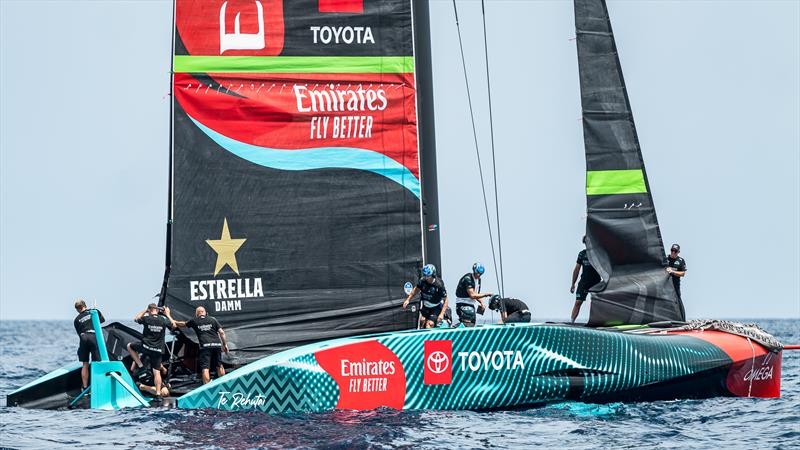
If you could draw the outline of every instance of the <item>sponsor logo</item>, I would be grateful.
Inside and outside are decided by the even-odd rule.
[[[433,340],[424,342],[424,384],[428,385],[445,384],[450,384],[452,381],[452,341],[448,340]]]
[[[308,28],[313,34],[313,43],[316,44],[320,43],[325,44],[376,44],[370,26],[364,27],[358,26],[354,27],[348,26],[312,26]]]
[[[457,356],[460,358],[460,370],[464,371],[468,369],[472,372],[494,370],[494,371],[505,370],[524,370],[525,366],[521,351],[509,351],[511,350],[502,351],[501,350],[484,352],[475,351],[469,352],[459,352]]]
[[[242,310],[242,300],[247,299],[264,297],[262,278],[240,278],[200,280],[193,280],[189,282],[191,301],[202,301],[213,300],[214,312],[238,311]],[[217,254],[214,272],[214,277],[218,276],[226,267],[237,275],[240,275],[236,253],[248,239],[241,238],[235,239],[231,237],[226,217],[223,223],[220,239],[209,239],[204,242]]]
[[[451,384],[453,371],[470,372],[504,371],[525,370],[525,364],[522,352],[509,350],[479,351],[463,351],[456,354],[457,358],[454,362],[452,355],[452,341],[425,341],[424,370],[424,384]]]
[[[768,352],[763,358],[761,362],[761,367],[757,369],[754,365],[744,376],[744,381],[750,382],[753,381],[773,380],[774,366],[772,363],[774,356],[773,352]]]
[[[755,381],[772,380],[773,376],[773,366],[769,365],[769,366],[766,365],[759,368],[752,368],[745,374],[744,379],[746,381]]]
[[[245,2],[237,2],[229,8],[229,1],[224,1],[219,8],[219,54],[221,55],[228,51],[258,51],[258,53],[279,54],[283,46],[283,36],[284,30],[282,5],[276,4],[275,0],[253,0],[249,4]],[[245,18],[245,28],[256,31],[246,33],[242,31],[242,25],[243,13]],[[267,11],[265,21],[265,8]],[[233,21],[229,20],[233,15]]]
[[[435,374],[440,374],[450,367],[450,356],[441,351],[437,351],[430,354],[426,359],[426,366],[428,370]]]
[[[260,50],[266,47],[264,28],[263,6],[260,0],[254,0],[257,10],[258,32],[245,34],[240,32],[241,26],[241,12],[237,12],[234,21],[234,33],[226,33],[226,19],[227,1],[223,2],[219,12],[220,32],[220,55],[229,50]]]
[[[355,86],[344,86],[332,84],[316,84],[310,88],[304,85],[294,85],[293,90],[296,102],[297,113],[326,113],[339,112],[356,113],[352,115],[316,115],[311,117],[309,123],[309,139],[313,140],[324,139],[358,139],[371,138],[375,118],[368,112],[380,112],[385,110],[389,105],[386,91],[382,88],[372,88],[372,84],[365,88],[361,85]]]
[[[372,409],[383,406],[401,409],[405,399],[405,376],[402,365],[396,355],[385,346],[376,341],[367,341],[320,351],[315,354],[315,358],[320,366],[335,380],[339,388],[339,397],[336,408],[345,409]]]
[[[410,294],[413,290],[413,285],[410,281],[406,281],[403,287],[406,294],[406,295]]]
[[[220,397],[218,399],[217,408],[223,407],[229,409],[252,409],[261,407],[266,404],[266,397],[259,394],[256,395],[239,393],[232,393],[228,391],[220,391],[219,393]]]
[[[370,26],[312,26],[308,28],[312,32],[314,44],[338,44],[342,43],[347,44],[376,44]],[[364,9],[363,0],[318,0],[318,8],[321,13],[340,13],[363,14]]]

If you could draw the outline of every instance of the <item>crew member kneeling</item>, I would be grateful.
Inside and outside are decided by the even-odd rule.
[[[211,381],[210,376],[210,368],[214,367],[219,378],[225,374],[225,370],[221,360],[221,352],[229,353],[228,347],[225,334],[223,329],[215,318],[207,315],[205,307],[196,307],[195,318],[188,321],[176,321],[177,327],[187,327],[193,329],[197,336],[199,345],[198,363],[204,385]]]
[[[419,292],[421,301],[419,324],[419,328],[432,328],[442,321],[445,313],[448,309],[448,300],[446,290],[442,280],[436,277],[436,267],[432,264],[427,264],[422,269],[422,276],[415,287],[408,295],[402,306],[405,310],[413,297]]]
[[[526,304],[519,299],[509,298],[502,298],[496,294],[490,301],[489,306],[490,309],[501,313],[502,323],[517,323],[524,322],[526,323],[531,321],[531,314]]]

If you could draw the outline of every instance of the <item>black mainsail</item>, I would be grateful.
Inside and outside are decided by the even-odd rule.
[[[439,263],[434,167],[423,166],[434,156],[432,109],[420,114],[423,133],[417,133],[417,101],[423,109],[431,105],[416,98],[417,82],[430,94],[429,47],[415,60],[413,16],[427,18],[427,2],[404,0],[298,0],[290,2],[275,0],[176,0],[173,90],[172,201],[166,290],[163,301],[178,319],[190,317],[197,306],[204,306],[225,327],[235,362],[247,362],[274,352],[313,341],[415,327],[415,312],[400,309],[407,282],[413,282],[424,259]],[[418,40],[429,46],[427,35]],[[430,154],[421,158],[419,148]],[[422,70],[416,81],[417,64]]]
[[[586,166],[587,223],[586,228],[588,258],[603,280],[592,288],[592,303],[589,325],[639,324],[657,321],[681,321],[685,319],[683,304],[664,269],[665,253],[618,55],[605,0],[574,0]]]

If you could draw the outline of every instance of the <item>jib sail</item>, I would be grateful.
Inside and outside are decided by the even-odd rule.
[[[203,306],[224,326],[235,359],[243,362],[283,349],[316,340],[414,327],[414,312],[401,310],[405,283],[414,280],[423,259],[422,187],[418,142],[411,0],[177,0],[175,6],[171,231],[166,303],[180,319],[192,316],[197,306]]]
[[[665,253],[617,52],[605,0],[574,0],[586,163],[587,225],[586,229],[588,258],[604,280],[594,287],[589,323],[595,325],[623,323],[636,324],[670,320],[684,320],[684,309],[664,268]]]

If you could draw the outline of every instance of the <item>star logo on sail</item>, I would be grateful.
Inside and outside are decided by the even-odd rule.
[[[213,300],[206,306],[215,312],[242,311],[243,307],[242,300],[264,298],[263,283],[261,277],[249,278],[241,278],[237,257],[237,253],[248,239],[244,238],[232,238],[227,217],[224,217],[219,239],[206,239],[205,243],[216,254],[216,258],[213,275],[215,279],[198,280],[189,282],[190,297],[192,301],[200,301]],[[230,272],[224,271],[226,265],[238,277],[234,278],[224,278],[226,272],[231,276]]]
[[[238,265],[235,254],[247,239],[232,239],[229,230],[227,219],[225,217],[220,239],[216,240],[206,240],[206,242],[217,254],[217,258],[214,273],[215,278],[224,266],[229,266],[239,276]]]

